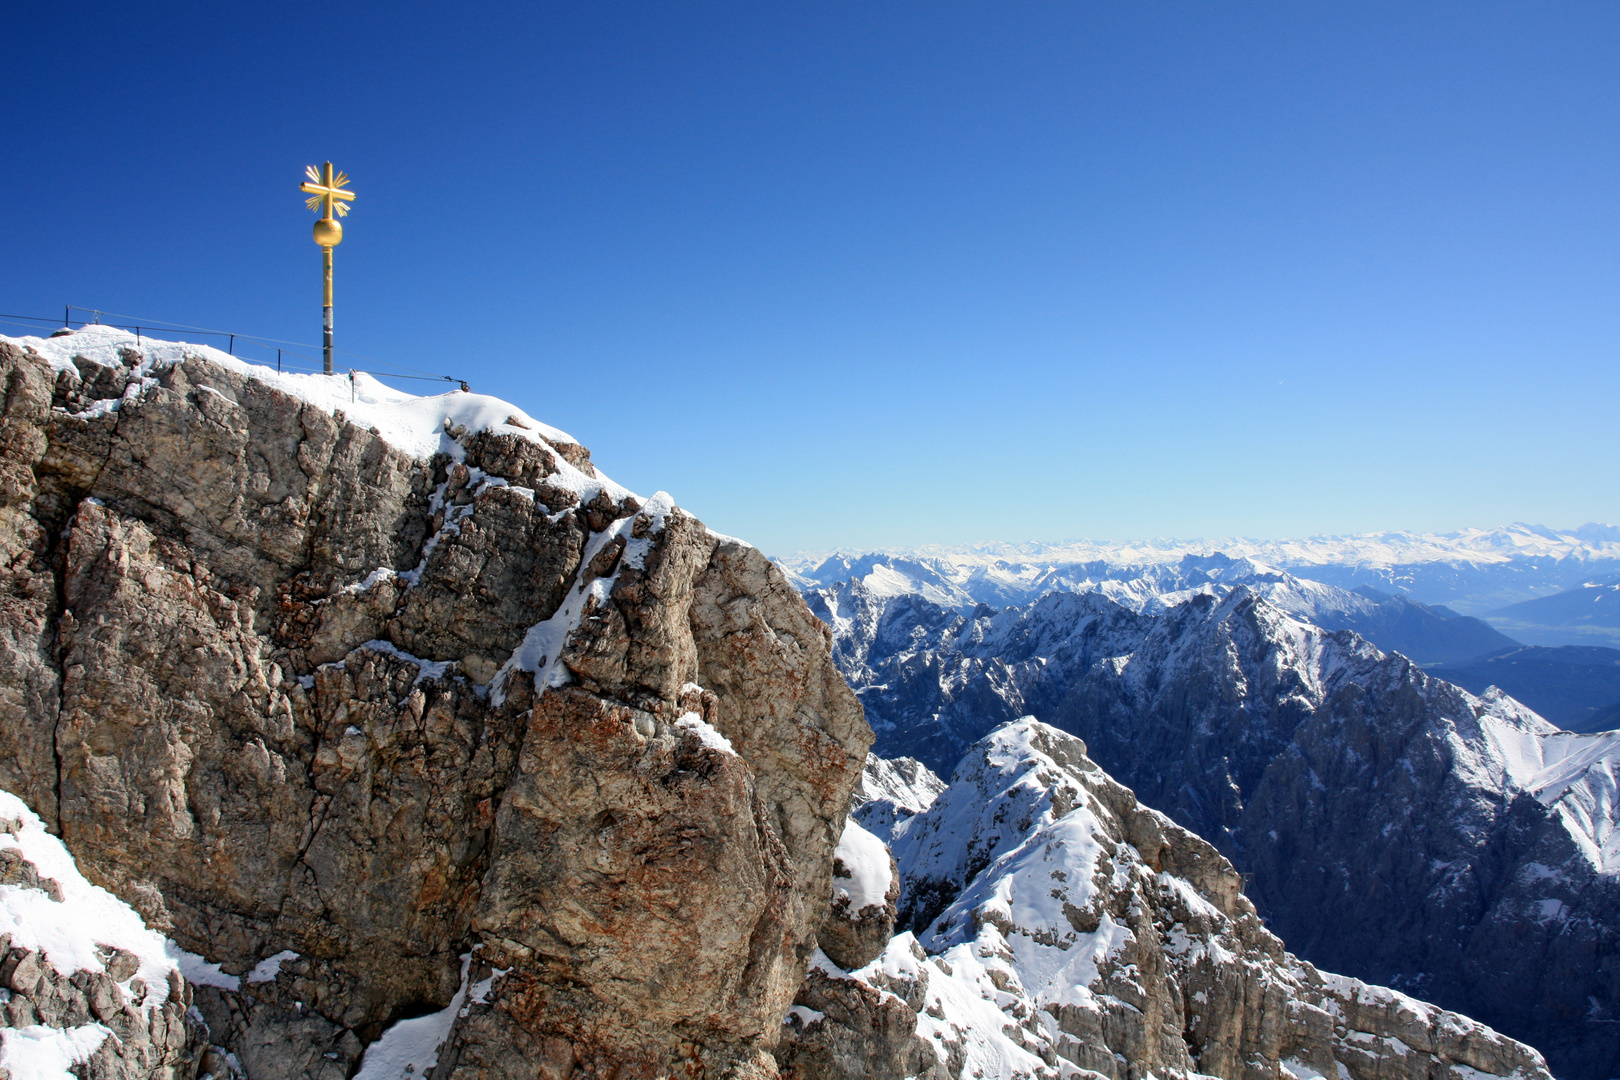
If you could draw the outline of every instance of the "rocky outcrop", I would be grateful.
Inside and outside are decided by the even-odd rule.
[[[777,1054],[784,1080],[841,1080],[870,1077],[879,1080],[928,1077],[944,1080],[962,1075],[963,1060],[940,1059],[928,1041],[918,1031],[918,1017],[927,1004],[927,970],[919,963],[925,959],[909,933],[889,944],[881,955],[904,956],[912,964],[882,964],[850,974],[825,959],[813,965],[784,1024],[785,1034]]]
[[[199,989],[196,1006],[251,1078],[351,1075],[369,1046],[400,1021],[458,1006],[448,1033],[409,1063],[436,1076],[769,1076],[781,1023],[809,962],[832,890],[833,853],[870,739],[858,705],[830,661],[828,634],[759,551],[713,534],[662,496],[644,501],[596,474],[584,449],[507,405],[471,394],[412,400],[371,382],[274,375],[208,352],[96,331],[48,342],[0,343],[6,394],[0,428],[0,778],[58,830],[88,875],[134,905],[153,927],[237,977],[285,953],[266,980]]]
[[[881,840],[863,828],[855,818],[849,818],[834,856],[832,904],[819,932],[820,947],[835,963],[848,968],[862,968],[883,952],[893,934],[901,881],[893,858]]]
[[[1612,958],[1620,955],[1620,849],[1613,808],[1620,744],[1606,736],[1568,736],[1499,693],[1476,698],[1346,631],[1329,632],[1297,620],[1242,587],[1225,596],[1196,595],[1156,616],[1133,611],[1099,595],[1053,594],[1025,608],[958,616],[911,597],[867,605],[858,584],[843,592],[840,652],[879,735],[878,751],[940,756],[1027,712],[1085,739],[1095,760],[1149,804],[1213,843],[1251,880],[1247,891],[1273,930],[1312,963],[1415,994],[1484,1021],[1543,1050],[1557,1073],[1575,1080],[1606,1080],[1620,1065],[1620,984]]]
[[[1389,990],[1323,972],[1289,954],[1258,918],[1236,870],[1213,847],[1138,801],[1087,758],[1082,741],[1028,718],[999,728],[972,748],[933,807],[902,825],[895,843],[918,939],[904,933],[868,968],[846,973],[821,962],[790,1023],[784,1059],[815,1061],[804,1076],[925,1076],[895,1034],[903,1027],[884,1013],[904,1001],[916,1018],[915,1032],[934,1048],[934,1066],[950,1075],[1065,1077],[1215,1076],[1237,1080],[1298,1080],[1321,1076],[1360,1080],[1466,1080],[1482,1075],[1549,1078],[1538,1053],[1479,1024]],[[839,1071],[863,1040],[875,1061],[893,1062],[892,1071]]]

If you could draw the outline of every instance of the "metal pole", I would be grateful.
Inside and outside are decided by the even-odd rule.
[[[324,371],[327,375],[333,374],[333,246],[323,245],[324,298],[323,315]]]
[[[229,335],[230,340],[229,341],[228,352],[230,355],[234,355],[234,333]]]
[[[277,366],[278,374],[282,373],[282,350],[278,348],[277,352],[278,354]]]
[[[64,326],[69,326],[71,319],[71,305],[65,305]]]

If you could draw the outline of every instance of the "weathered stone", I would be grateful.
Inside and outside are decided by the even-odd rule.
[[[457,991],[467,951],[501,971],[486,1000],[471,1002],[440,1058],[442,1075],[520,1076],[612,1065],[621,1075],[770,1076],[781,1020],[800,984],[827,906],[832,852],[871,736],[857,702],[831,664],[826,633],[767,559],[664,504],[656,513],[597,478],[583,447],[502,433],[453,431],[462,460],[409,458],[370,430],[199,358],[154,367],[138,357],[57,374],[42,359],[0,342],[8,395],[0,426],[0,779],[55,823],[85,872],[181,944],[238,974],[287,949],[301,955],[275,981],[196,993],[215,1043],[236,1054],[251,1078],[349,1076],[367,1045],[397,1019],[443,1008]],[[555,661],[566,685],[537,693],[529,672],[506,667],[528,632],[595,580],[597,591]],[[105,987],[88,984],[76,1006],[36,977],[40,1000],[18,1001],[15,1016],[108,1011]],[[736,748],[726,754],[673,722],[694,711]]]
[[[917,1033],[917,1013],[920,1007],[893,993],[892,985],[880,987],[863,980],[836,977],[820,970],[812,970],[795,999],[796,1007],[785,1020],[786,1034],[777,1056],[783,1080],[904,1080],[919,1077],[949,1077],[948,1064],[938,1062],[932,1049]],[[910,987],[919,1003],[926,991],[926,974],[919,985]]]

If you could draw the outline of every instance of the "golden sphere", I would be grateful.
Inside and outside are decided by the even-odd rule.
[[[330,247],[338,245],[342,239],[342,226],[334,218],[326,217],[315,221],[313,233],[315,242],[324,247]]]

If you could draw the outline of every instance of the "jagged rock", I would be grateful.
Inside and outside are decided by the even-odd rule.
[[[887,977],[881,970],[852,977],[829,964],[818,964],[811,969],[785,1022],[786,1032],[777,1053],[783,1080],[841,1080],[857,1078],[880,1080],[955,1076],[947,1064],[937,1061],[932,1047],[917,1033],[917,1016],[927,988],[927,973],[920,965],[899,976]],[[898,995],[896,988],[907,991],[908,996]]]
[[[401,1019],[440,1014],[467,991],[466,955],[494,974],[448,1018],[442,1044],[411,1061],[442,1076],[619,1075],[769,1076],[782,1018],[799,986],[832,892],[832,856],[871,736],[857,703],[829,659],[829,636],[767,558],[744,543],[718,537],[662,496],[643,501],[598,475],[582,447],[501,401],[470,394],[411,400],[357,375],[352,405],[349,381],[269,374],[206,350],[134,340],[102,327],[27,348],[0,339],[0,365],[9,386],[0,427],[0,781],[37,804],[86,869],[184,947],[224,966],[196,1006],[251,1079],[349,1074]],[[263,984],[230,982],[283,952],[299,955]]]
[[[913,918],[930,959],[919,964],[903,934],[877,964],[841,977],[884,989],[909,968],[927,971],[915,1006],[919,1026],[951,1074],[1126,1077],[1208,1075],[1244,1080],[1337,1076],[1354,1080],[1492,1076],[1549,1077],[1539,1053],[1471,1020],[1379,987],[1321,972],[1288,953],[1257,917],[1236,870],[1212,846],[1146,806],[1089,760],[1081,740],[1027,718],[1001,727],[972,747],[931,809],[902,825],[896,844]],[[846,1041],[873,1026],[862,1021],[841,1034]]]
[[[1248,892],[1275,932],[1312,963],[1422,996],[1538,1046],[1561,1077],[1606,1080],[1620,1067],[1620,929],[1620,867],[1611,794],[1620,771],[1620,738],[1566,735],[1502,694],[1469,695],[1347,631],[1327,632],[1289,616],[1243,586],[1222,597],[1199,593],[1155,616],[1133,611],[1101,595],[1052,594],[1026,607],[966,618],[907,595],[878,604],[856,584],[841,592],[839,653],[879,734],[878,751],[944,756],[996,725],[1029,713],[1086,739],[1095,760],[1153,806],[1214,843],[1251,879]]]

